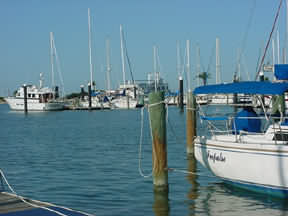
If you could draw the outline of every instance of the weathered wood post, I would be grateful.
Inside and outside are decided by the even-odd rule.
[[[190,173],[187,175],[187,179],[189,183],[190,183],[192,187],[188,193],[187,196],[190,200],[196,200],[198,197],[199,196],[198,191],[198,187],[199,183],[197,181],[197,162],[193,154],[187,161],[188,163],[187,171]],[[191,208],[196,208],[196,206],[192,205],[191,204]]]
[[[265,107],[265,99],[264,95],[261,95],[261,104],[262,102],[261,107],[262,111],[264,111]],[[264,82],[265,80],[264,73],[265,72],[261,71],[260,70],[259,77],[260,82]]]
[[[85,93],[84,90],[84,85],[80,85],[80,99],[83,100],[84,100]]]
[[[89,105],[89,109],[90,111],[92,106],[92,102],[91,93],[92,95],[91,90],[91,85],[92,84],[88,83],[88,97]]]
[[[127,108],[130,109],[130,105],[129,96],[127,93],[126,98]]]
[[[196,120],[197,122],[196,115],[196,100],[194,95],[193,95],[191,90],[188,90],[187,96],[186,115],[186,141],[187,145],[186,147],[187,155],[190,156],[194,156],[194,140],[196,136]]]
[[[154,92],[149,94],[149,109],[150,125],[152,133],[152,159],[153,169],[152,168],[153,175],[154,192],[168,191],[168,179],[167,160],[166,137],[166,108],[164,102],[164,92]]]
[[[27,113],[28,112],[27,99],[27,85],[25,84],[23,85],[24,97],[24,112]]]
[[[182,76],[179,76],[179,100],[178,105],[180,109],[180,111],[184,112],[182,111],[184,111],[183,109],[184,105],[183,100],[183,94],[184,96],[183,91],[183,80]]]

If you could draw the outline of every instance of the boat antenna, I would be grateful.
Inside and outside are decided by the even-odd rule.
[[[277,12],[276,17],[275,17],[271,32],[270,33],[268,41],[265,48],[264,53],[263,55],[259,66],[257,72],[255,79],[256,80],[257,80],[261,70],[266,54],[271,40],[276,24],[276,23],[278,19],[279,15],[283,0],[280,0],[280,2]]]

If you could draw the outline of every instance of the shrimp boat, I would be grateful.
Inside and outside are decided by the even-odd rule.
[[[234,115],[216,116],[206,116],[200,105],[198,109],[202,125],[206,122],[205,126],[209,131],[209,135],[201,136],[197,136],[195,139],[194,153],[197,160],[214,174],[219,177],[226,183],[239,187],[253,191],[280,197],[288,197],[288,122],[285,118],[285,103],[280,101],[284,99],[284,95],[288,90],[288,81],[268,82],[262,82],[252,81],[250,82],[244,82],[202,86],[195,89],[193,94],[196,96],[200,94],[239,94],[252,95],[260,100],[265,95],[273,97],[276,104],[275,112],[279,115],[273,115],[265,110],[264,104],[260,112],[253,106],[249,106],[241,108],[242,110]],[[223,121],[227,124],[222,124],[218,121]]]
[[[27,109],[30,111],[49,111],[64,110],[65,106],[64,102],[57,99],[59,98],[58,86],[53,89],[48,87],[44,87],[43,84],[43,76],[41,72],[40,74],[40,83],[39,87],[35,85],[26,85],[27,91]],[[5,99],[11,109],[11,110],[20,111],[24,111],[24,86],[21,86],[16,92],[14,96],[6,97]]]

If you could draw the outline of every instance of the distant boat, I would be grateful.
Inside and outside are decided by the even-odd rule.
[[[136,96],[137,98],[137,93],[139,89],[139,88],[134,82],[130,83],[126,83],[125,72],[125,57],[124,52],[127,55],[126,51],[124,49],[124,38],[123,34],[122,25],[120,25],[120,36],[121,54],[122,70],[123,80],[123,84],[118,87],[120,88],[116,91],[120,93],[110,101],[113,105],[113,108],[127,109],[136,108],[138,102]]]
[[[38,88],[36,85],[27,85],[27,107],[28,111],[50,111],[63,110],[64,108],[64,102],[60,101],[57,100],[58,96],[58,87],[55,87],[55,89],[50,88],[46,87],[43,87],[43,76],[41,72],[40,74],[40,84]],[[24,111],[24,86],[21,86],[17,91],[15,95],[10,97],[6,97],[5,99],[12,110],[23,111]]]

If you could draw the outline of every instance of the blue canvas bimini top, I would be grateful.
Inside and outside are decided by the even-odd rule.
[[[275,95],[280,95],[284,94],[284,92],[288,91],[288,82],[276,83],[269,82],[267,81],[263,82],[255,81],[247,81],[243,82],[240,82],[223,84],[211,85],[202,86],[195,88],[194,93],[195,95],[200,94],[235,94],[233,93],[242,94],[254,94]]]

